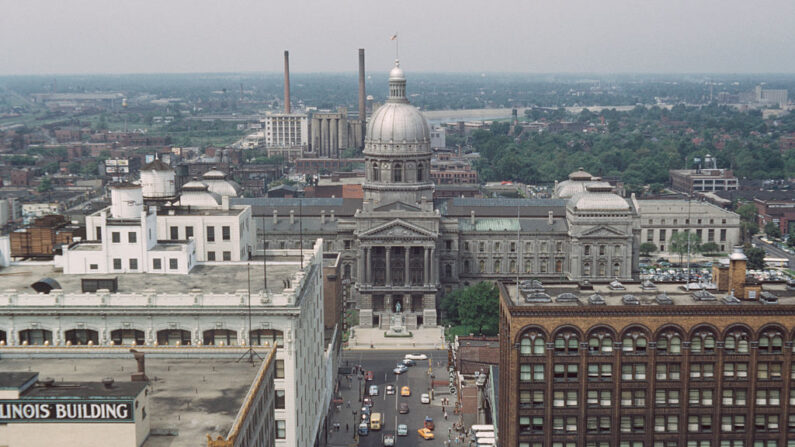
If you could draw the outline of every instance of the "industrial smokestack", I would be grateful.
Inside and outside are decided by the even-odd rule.
[[[366,101],[365,78],[365,50],[360,47],[359,52],[359,118],[363,126],[366,121]]]
[[[285,50],[284,53],[284,112],[287,114],[291,113],[290,100],[290,87],[289,64],[289,51]]]

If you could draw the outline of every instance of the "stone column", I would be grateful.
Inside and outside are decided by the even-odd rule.
[[[362,246],[358,249],[357,264],[357,276],[356,281],[361,284],[364,280],[365,262],[366,262],[364,254],[365,250]]]
[[[427,247],[425,247],[424,252],[424,263],[423,280],[423,284],[426,285],[430,284],[429,277],[429,257],[430,249]]]
[[[335,118],[330,120],[329,129],[330,127],[330,145],[329,156],[332,158],[337,158],[338,140],[338,132],[339,120]]]
[[[365,249],[366,254],[365,269],[365,277],[363,283],[366,284],[372,284],[372,258],[371,260],[372,247],[367,246]]]
[[[392,286],[391,275],[391,246],[387,246],[385,249],[386,256],[385,259],[385,286]]]
[[[321,139],[320,147],[320,151],[318,151],[318,156],[326,156],[328,149],[329,128],[328,130],[329,120],[326,118],[321,118],[321,122],[320,141]]]
[[[311,121],[311,135],[310,144],[313,152],[318,153],[320,145],[320,120],[313,117]]]
[[[404,247],[405,254],[404,277],[404,283],[407,287],[411,284],[410,277],[410,270],[409,266],[410,256],[410,249],[409,245]]]
[[[430,275],[433,286],[438,283],[438,274],[437,263],[435,255],[436,250],[434,246],[430,251],[430,268],[431,273]]]
[[[392,294],[388,294],[384,295],[384,317],[387,318],[392,314]]]

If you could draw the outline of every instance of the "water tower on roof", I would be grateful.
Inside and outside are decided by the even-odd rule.
[[[141,180],[143,193],[143,197],[146,202],[168,202],[177,200],[175,172],[171,167],[159,159],[155,159],[141,168]]]

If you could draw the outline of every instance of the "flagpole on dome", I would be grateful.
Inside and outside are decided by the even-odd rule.
[[[395,41],[396,60],[399,60],[399,55],[398,36],[397,32],[391,36],[390,40]]]

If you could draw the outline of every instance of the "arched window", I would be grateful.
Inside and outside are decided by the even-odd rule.
[[[736,328],[729,331],[725,337],[724,342],[724,351],[728,354],[749,354],[749,343],[750,337],[748,332],[743,328]]]
[[[588,349],[591,354],[611,354],[613,351],[613,341],[612,334],[608,331],[604,329],[596,329],[589,334],[588,341]]]
[[[238,332],[226,329],[213,329],[204,331],[203,336],[203,343],[207,345],[228,346],[235,345],[237,341],[237,333]]]
[[[525,273],[532,273],[532,259],[530,258],[525,258],[524,265],[525,269]]]
[[[604,277],[606,274],[606,266],[604,262],[600,262],[599,265],[599,275],[600,277]]]
[[[79,345],[98,344],[98,335],[97,331],[89,329],[73,329],[65,331],[65,341],[70,344],[75,345]]]
[[[633,329],[625,333],[622,339],[622,352],[629,354],[645,355],[647,352],[648,341],[645,333],[639,329]]]
[[[159,345],[191,345],[191,335],[189,331],[177,329],[169,329],[167,330],[161,330],[157,332],[157,341]]]
[[[616,277],[620,276],[620,263],[617,262],[613,264],[613,276]]]
[[[590,276],[591,274],[591,264],[588,262],[587,262],[583,264],[583,276]]]
[[[380,181],[380,169],[378,163],[374,162],[372,165],[372,177],[373,181],[377,182]]]
[[[497,273],[501,273],[501,262],[498,260],[497,259],[494,263],[494,272]]]
[[[579,350],[579,340],[577,334],[571,330],[562,330],[556,335],[554,343],[554,351],[555,355],[577,355]]]
[[[400,163],[395,163],[393,166],[393,181],[396,182],[402,182],[403,180],[403,171],[402,164]]]
[[[4,345],[7,344],[7,335],[5,331],[0,330],[0,345]]]
[[[545,351],[545,342],[542,332],[531,330],[522,335],[520,343],[520,355],[544,355]]]
[[[509,264],[510,273],[516,273],[516,262],[515,260],[511,260]]]
[[[350,279],[351,277],[351,273],[352,269],[350,264],[346,264],[344,267],[344,276],[343,274],[344,279]]]
[[[417,173],[416,177],[418,183],[424,181],[424,165],[420,162],[417,167]]]
[[[562,273],[562,260],[556,260],[555,263],[555,272],[558,273]]]
[[[781,354],[783,345],[783,337],[780,331],[776,329],[765,329],[760,335],[758,348],[760,354]]]
[[[250,336],[252,345],[263,346],[271,346],[275,345],[279,347],[283,347],[283,341],[284,339],[283,332],[278,330],[261,329],[250,330]]]
[[[119,329],[111,331],[111,340],[114,345],[143,345],[145,342],[145,335],[143,331],[134,329]]]
[[[656,342],[657,353],[663,355],[681,355],[682,341],[682,336],[678,331],[671,329],[673,330],[667,330],[661,333]]]
[[[481,273],[485,273],[485,262],[484,260],[480,260],[479,263],[479,272]]]
[[[707,328],[703,328],[695,331],[693,334],[690,341],[690,350],[692,354],[699,354],[710,355],[715,353],[716,337],[712,330]]]
[[[450,278],[453,276],[452,271],[452,267],[450,264],[446,264],[448,265],[445,265],[445,276],[446,278]]]
[[[589,256],[591,253],[591,246],[589,245],[585,245],[584,248],[584,254],[585,256]]]
[[[464,273],[469,273],[470,271],[470,264],[469,260],[464,260],[463,269]]]
[[[27,329],[19,332],[19,339],[21,344],[34,345],[39,345],[52,344],[52,332],[48,330],[40,329]]]

